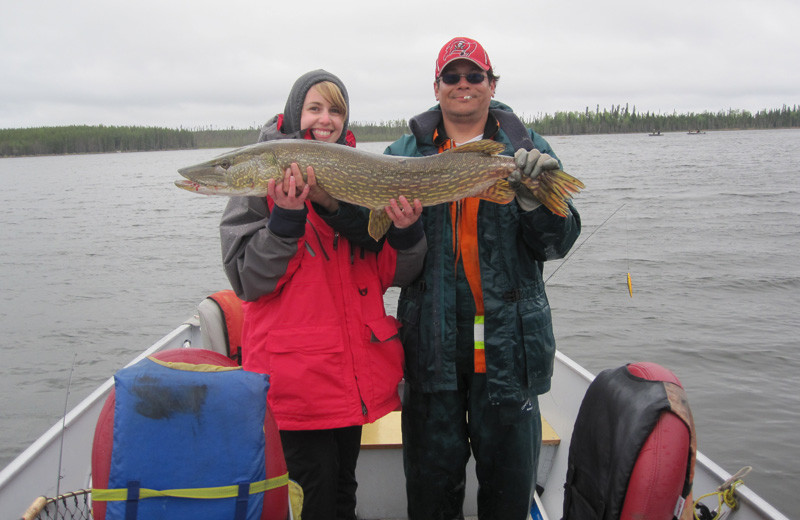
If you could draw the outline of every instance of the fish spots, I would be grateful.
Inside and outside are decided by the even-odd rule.
[[[136,413],[154,420],[168,419],[177,414],[186,414],[199,415],[207,397],[208,389],[206,385],[191,385],[180,387],[166,385],[159,379],[145,376],[136,379],[132,388],[132,393],[136,400],[135,405]]]

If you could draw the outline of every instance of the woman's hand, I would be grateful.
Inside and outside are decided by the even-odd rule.
[[[283,181],[279,183],[272,179],[268,182],[268,196],[274,200],[276,205],[284,209],[302,209],[305,205],[305,201],[308,197],[311,187],[304,181],[297,164],[293,162],[290,167],[285,170]]]
[[[418,199],[414,199],[413,206],[408,202],[405,196],[400,195],[397,199],[391,199],[389,205],[384,208],[397,229],[403,229],[409,227],[417,221],[422,213],[422,204]]]

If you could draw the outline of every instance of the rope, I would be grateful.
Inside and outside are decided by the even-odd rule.
[[[743,468],[719,487],[716,491],[703,495],[697,498],[694,503],[694,516],[695,520],[716,520],[722,517],[721,512],[723,504],[731,510],[738,509],[738,503],[736,497],[736,487],[743,484],[743,478],[752,468],[748,466]],[[700,503],[702,499],[712,496],[716,496],[718,504],[715,510],[711,512],[705,504]]]

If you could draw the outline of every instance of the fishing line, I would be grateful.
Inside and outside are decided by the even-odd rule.
[[[628,230],[628,214],[627,211],[625,216],[626,224],[626,232],[625,236],[626,240],[626,250],[627,272],[627,285],[630,297],[633,298],[633,293],[631,276],[630,261],[629,249]]]
[[[545,285],[558,271],[593,235],[599,230],[621,209],[627,204],[623,203],[613,212],[594,230],[574,249],[571,252],[553,272],[548,277],[545,281]]]
[[[60,483],[62,479],[62,463],[63,457],[64,437],[66,429],[66,417],[68,406],[68,401],[71,387],[71,383],[77,356],[77,351],[74,355],[72,365],[70,371],[66,392],[64,411],[62,419],[62,427],[59,452],[58,474],[56,490],[56,497],[60,496]],[[57,514],[58,501],[56,501],[56,512]]]

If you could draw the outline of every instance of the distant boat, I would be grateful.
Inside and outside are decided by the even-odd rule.
[[[699,130],[691,131],[687,132],[687,134],[692,135],[698,135],[707,133],[705,131],[701,131],[698,129]]]
[[[662,135],[660,131],[661,130],[655,130],[648,135],[651,136],[660,136]]]

